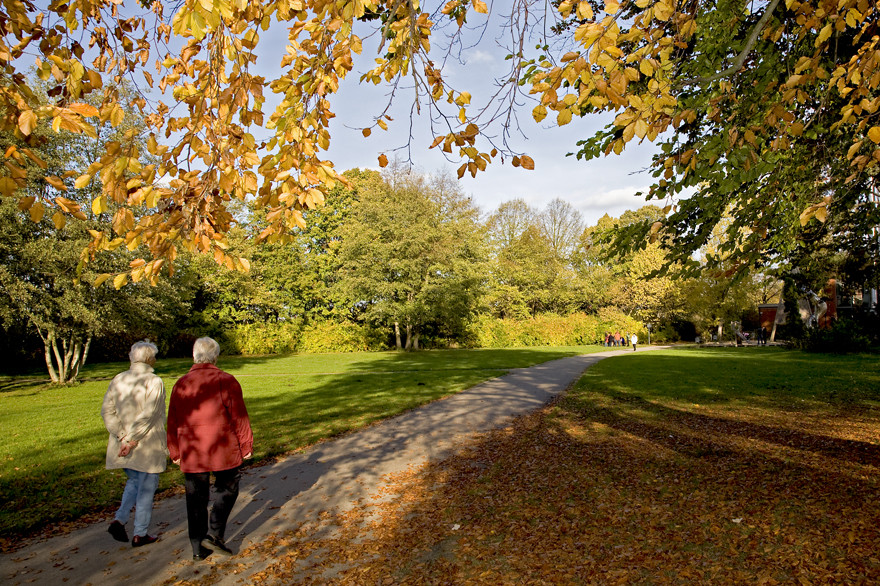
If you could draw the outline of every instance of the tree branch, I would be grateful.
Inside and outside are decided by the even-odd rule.
[[[764,14],[753,29],[750,34],[743,49],[734,60],[732,65],[726,69],[709,76],[705,76],[688,79],[681,82],[680,86],[709,83],[737,73],[742,67],[749,53],[753,48],[757,41],[760,34],[767,25],[780,1],[781,0],[771,0]]]

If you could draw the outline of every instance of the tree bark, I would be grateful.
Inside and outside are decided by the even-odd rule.
[[[402,345],[400,327],[399,322],[395,321],[394,324],[394,329],[396,341],[396,348],[401,351]]]
[[[54,339],[55,337],[54,332],[49,332],[44,336],[41,330],[37,329],[44,343],[44,356],[51,381],[56,384],[60,382],[52,361],[52,354],[54,350]]]
[[[80,369],[86,362],[92,339],[91,334],[87,339],[85,345],[83,346],[81,356],[76,365],[75,372],[74,372],[71,380],[75,380],[78,376]]]

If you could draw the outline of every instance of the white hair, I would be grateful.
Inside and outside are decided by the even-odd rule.
[[[135,343],[131,348],[129,354],[130,362],[135,363],[139,362],[149,364],[154,363],[158,350],[157,346],[148,340],[144,340]]]
[[[215,364],[220,353],[220,346],[216,341],[209,337],[201,337],[194,342],[193,353],[194,364],[205,363]]]

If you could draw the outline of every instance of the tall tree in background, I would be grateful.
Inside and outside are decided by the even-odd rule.
[[[551,200],[538,217],[538,224],[542,234],[547,241],[556,258],[567,265],[577,248],[579,238],[585,228],[580,213],[572,204],[559,198]]]
[[[513,200],[501,203],[495,211],[491,213],[487,221],[487,227],[491,243],[497,251],[510,245],[522,236],[528,228],[534,225],[538,213],[522,199],[518,198]]]
[[[386,325],[394,334],[397,348],[418,350],[420,337],[432,329],[444,333],[460,333],[475,309],[483,279],[482,267],[485,261],[483,234],[478,225],[478,210],[447,177],[432,178],[408,172],[395,165],[384,179],[374,172],[361,178],[349,221],[341,227],[339,287],[349,300],[354,311],[373,323]]]
[[[17,207],[26,209],[30,219],[25,220],[10,198],[2,201],[0,252],[0,294],[4,300],[4,325],[26,322],[30,330],[38,333],[43,345],[46,367],[53,383],[66,383],[75,380],[82,365],[86,362],[93,340],[98,336],[107,337],[124,333],[156,336],[153,327],[188,303],[185,287],[170,293],[178,279],[167,280],[153,290],[130,286],[123,291],[96,290],[91,283],[106,280],[112,274],[130,273],[135,280],[145,279],[144,261],[136,259],[120,238],[106,242],[107,253],[79,274],[76,269],[89,242],[109,227],[116,217],[114,208],[91,204],[100,190],[94,183],[84,183],[78,188],[63,190],[56,181],[44,177],[64,177],[89,164],[103,151],[105,144],[126,140],[138,143],[143,127],[136,116],[129,116],[117,126],[107,123],[95,127],[93,136],[61,130],[56,132],[43,121],[29,133],[33,148],[8,133],[0,135],[10,157],[24,174],[24,198]],[[82,209],[71,217],[47,207],[41,202],[59,198]],[[130,95],[130,89],[123,85],[111,89],[118,95]],[[125,284],[121,279],[117,283],[121,289]]]

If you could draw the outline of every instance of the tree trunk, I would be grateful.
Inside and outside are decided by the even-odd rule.
[[[719,322],[717,328],[717,341],[720,343],[722,341],[723,327],[723,323]]]
[[[55,349],[55,336],[54,332],[50,331],[44,336],[41,330],[38,327],[38,332],[39,332],[44,344],[44,356],[51,381],[56,384],[60,383],[59,377],[54,367],[52,360],[52,354]]]
[[[420,334],[416,333],[413,336],[413,348],[411,348],[415,351],[419,351],[419,335]]]
[[[412,344],[413,340],[412,335],[412,326],[408,323],[406,326],[406,337],[405,350],[409,352],[412,348]]]
[[[784,296],[781,292],[779,302],[777,306],[777,311],[776,316],[785,311],[784,304]],[[775,342],[775,338],[777,330],[777,320],[775,316],[774,319],[770,336],[770,342]]]
[[[92,337],[88,337],[84,345],[81,340],[71,335],[70,339],[62,339],[59,348],[59,341],[57,335],[50,331],[44,338],[45,358],[50,377],[54,384],[67,384],[75,381],[78,376],[81,367],[86,361]]]
[[[394,329],[396,341],[396,348],[401,351],[402,345],[400,327],[399,322],[395,321],[394,324]]]
[[[77,362],[75,371],[73,374],[72,380],[75,380],[78,376],[80,369],[86,362],[92,339],[91,334],[87,339],[85,344],[82,350],[81,357]]]

